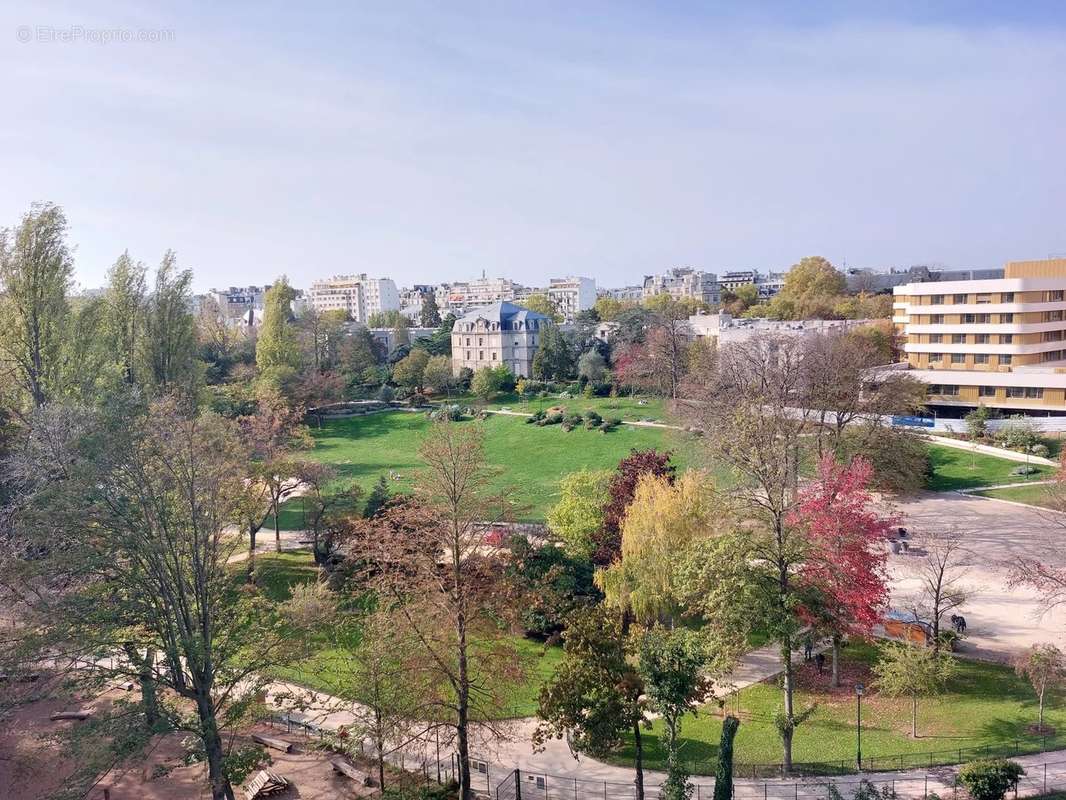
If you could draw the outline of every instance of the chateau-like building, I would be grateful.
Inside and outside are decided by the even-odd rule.
[[[548,317],[509,302],[501,302],[490,306],[474,309],[456,321],[452,330],[452,372],[457,375],[464,367],[476,371],[481,368],[505,365],[518,377],[530,377],[532,370],[532,364],[540,339],[541,331],[552,323]]]

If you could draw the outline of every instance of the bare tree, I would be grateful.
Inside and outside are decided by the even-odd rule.
[[[944,617],[964,605],[973,595],[973,590],[964,582],[972,564],[973,553],[965,544],[963,534],[957,529],[943,529],[914,535],[914,539],[925,551],[916,564],[916,577],[919,582],[919,589],[913,600],[913,611],[916,618],[927,623],[931,628],[934,650],[939,652],[941,645],[941,628]]]
[[[426,667],[440,688],[434,697],[440,720],[454,729],[461,798],[467,800],[471,797],[470,740],[472,715],[491,720],[491,710],[503,707],[501,675],[516,677],[517,654],[500,627],[509,615],[502,562],[485,540],[485,521],[498,520],[508,504],[489,490],[492,473],[486,465],[482,430],[474,424],[436,423],[419,450],[426,467],[418,478],[417,499],[393,500],[377,518],[363,521],[348,554],[366,564],[366,577],[420,645]]]

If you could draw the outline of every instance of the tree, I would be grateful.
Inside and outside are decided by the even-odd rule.
[[[69,310],[67,299],[73,276],[73,259],[66,243],[67,221],[61,207],[47,203],[33,205],[15,230],[0,230],[0,359],[35,408],[40,407],[59,391],[60,351]]]
[[[379,345],[369,330],[365,328],[357,328],[352,334],[344,339],[339,348],[339,365],[349,387],[366,383],[364,377],[368,370],[372,370],[384,361],[384,356]]]
[[[761,618],[779,644],[783,669],[782,678],[783,710],[779,722],[785,771],[791,770],[793,732],[806,716],[796,713],[794,702],[793,641],[801,626],[797,611],[801,607],[803,588],[795,569],[804,561],[807,543],[803,532],[788,522],[796,502],[802,440],[808,428],[807,412],[794,406],[804,382],[802,342],[788,338],[758,337],[748,341],[721,347],[716,362],[692,377],[683,410],[695,426],[706,432],[700,439],[713,460],[731,466],[738,480],[731,494],[737,512],[751,521],[743,537],[725,537],[719,546],[705,548],[700,557],[707,561],[694,572],[705,571],[697,582],[709,590],[701,602],[709,618],[744,619],[741,607],[749,606],[749,618]],[[715,589],[728,579],[738,590],[725,594]]]
[[[509,583],[513,588],[513,598],[520,610],[520,623],[526,635],[552,640],[565,628],[567,621],[577,609],[599,602],[603,597],[594,584],[592,565],[586,560],[573,557],[551,543],[540,546],[532,545],[523,535],[513,535],[509,541],[510,558],[507,573]]]
[[[391,503],[376,519],[363,521],[349,549],[351,557],[366,564],[365,580],[396,613],[396,619],[421,645],[427,669],[442,688],[437,705],[455,734],[461,800],[471,800],[470,729],[472,716],[492,719],[492,707],[503,704],[505,688],[498,676],[516,675],[519,666],[516,652],[500,628],[511,609],[499,589],[503,571],[495,556],[485,553],[485,523],[500,519],[509,506],[504,498],[489,493],[491,472],[486,463],[483,431],[478,427],[438,421],[429,432],[418,451],[425,467],[418,479],[416,500]]]
[[[478,370],[473,376],[470,387],[475,396],[484,401],[489,401],[499,393],[513,390],[515,378],[507,367],[502,364],[496,368],[484,367]]]
[[[541,293],[535,293],[530,295],[522,301],[521,306],[531,311],[542,314],[546,316],[555,323],[559,323],[563,321],[563,316],[559,313],[555,303],[545,294]]]
[[[421,326],[425,328],[436,327],[441,325],[441,317],[434,293],[430,291],[423,296],[420,318]]]
[[[301,650],[275,625],[276,607],[259,594],[242,592],[226,568],[234,547],[225,530],[235,520],[236,500],[242,490],[243,452],[232,424],[212,415],[188,416],[169,400],[156,403],[144,417],[108,416],[55,406],[36,417],[31,441],[11,469],[19,476],[24,496],[16,511],[18,538],[4,541],[5,605],[27,623],[26,655],[69,665],[68,678],[80,682],[131,680],[141,684],[143,713],[160,715],[166,724],[194,733],[203,745],[213,799],[234,798],[227,774],[226,754],[231,735],[266,682],[265,671],[303,656]],[[32,561],[16,557],[27,546],[40,556]]]
[[[407,329],[410,325],[408,319],[399,310],[376,311],[369,315],[366,324],[368,328],[373,329]]]
[[[735,316],[740,316],[751,307],[759,303],[759,295],[758,288],[753,284],[743,284],[731,290],[723,289],[721,293],[721,301],[725,312]]]
[[[297,326],[304,336],[306,350],[309,351],[310,361],[316,371],[331,371],[339,365],[341,343],[344,337],[345,326],[348,320],[348,314],[342,308],[323,312],[310,308],[305,310],[298,321]]]
[[[431,336],[418,339],[412,346],[423,349],[435,356],[444,356],[450,359],[452,354],[451,334],[456,318],[453,314],[449,313],[440,324]]]
[[[795,508],[788,517],[788,524],[803,528],[808,542],[808,551],[799,576],[812,589],[812,598],[804,608],[809,620],[818,629],[829,633],[832,641],[832,687],[839,686],[840,647],[844,637],[850,635],[869,637],[880,622],[888,602],[885,544],[893,523],[877,513],[867,489],[872,475],[872,466],[860,457],[845,466],[827,456],[819,462],[817,479],[802,489]]]
[[[975,442],[982,440],[987,436],[988,432],[987,424],[993,413],[986,406],[980,405],[965,416],[964,419],[967,429],[967,433],[970,439]]]
[[[126,250],[111,268],[108,274],[108,288],[105,296],[106,308],[106,330],[126,382],[130,384],[137,384],[136,375],[143,332],[146,296],[146,269],[142,263],[133,261]]]
[[[878,690],[892,697],[910,697],[912,702],[911,736],[917,738],[917,718],[919,697],[936,695],[943,690],[956,671],[955,661],[949,656],[931,648],[904,642],[897,643],[887,642],[882,646],[881,658],[873,665]]]
[[[608,498],[608,487],[613,473],[607,471],[579,470],[563,477],[559,485],[560,499],[547,514],[547,521],[550,531],[565,543],[568,553],[577,558],[590,558],[594,549],[596,535],[602,527],[604,520],[604,507]]]
[[[792,319],[831,318],[834,301],[846,291],[846,277],[822,256],[804,257],[787,271],[780,293],[773,298],[772,307],[779,318]]]
[[[616,299],[607,295],[597,297],[594,305],[594,309],[601,321],[612,321],[624,311],[631,308],[637,307],[639,304],[634,301],[626,301]]]
[[[424,350],[415,348],[409,354],[395,365],[393,372],[393,379],[395,383],[421,393],[424,382],[425,371],[430,359],[428,353]]]
[[[337,485],[337,471],[330,466],[309,460],[296,461],[295,476],[304,493],[298,498],[302,508],[306,535],[310,538],[312,553],[315,563],[321,566],[329,565],[339,542],[350,534],[351,520],[355,517],[363,492],[357,484]]]
[[[678,740],[683,716],[688,713],[695,713],[698,706],[711,692],[712,682],[702,673],[706,660],[704,643],[699,633],[683,628],[669,629],[658,626],[638,634],[638,661],[640,673],[644,681],[650,709],[661,715],[666,732],[667,775],[659,794],[667,800],[687,800],[693,791],[688,784],[688,774],[678,753]]]
[[[861,455],[870,462],[873,469],[871,486],[879,491],[892,494],[901,494],[919,490],[925,487],[932,472],[928,448],[923,438],[914,431],[870,421],[849,427],[842,437],[838,453],[840,459],[846,461]]]
[[[1038,732],[1046,732],[1044,721],[1045,698],[1048,691],[1054,691],[1066,684],[1066,656],[1052,643],[1040,643],[1033,645],[1014,659],[1014,666],[1017,674],[1026,678],[1033,687],[1038,699]]]
[[[635,750],[635,800],[644,799],[641,725],[646,723],[643,679],[629,659],[620,621],[601,607],[595,606],[574,614],[564,635],[564,656],[552,677],[541,687],[538,714],[540,721],[533,735],[534,746],[541,747],[550,739],[566,739],[572,753],[585,753],[592,757],[603,757],[616,749],[631,735]]]
[[[175,252],[167,250],[156,272],[154,286],[148,298],[144,336],[144,353],[150,384],[157,395],[165,395],[179,382],[194,376],[195,328],[191,310],[192,300],[192,272],[188,270],[178,271]]]
[[[601,530],[593,536],[592,562],[600,566],[607,566],[617,559],[621,552],[621,524],[627,509],[632,500],[641,477],[648,474],[664,477],[671,483],[674,479],[676,467],[670,463],[671,453],[658,451],[653,448],[646,450],[631,450],[630,454],[620,461],[608,485],[608,498],[603,509],[603,524]]]
[[[455,387],[456,381],[452,368],[451,360],[448,356],[441,355],[430,357],[427,362],[423,374],[424,385],[437,393],[445,393],[449,395]]]
[[[944,616],[964,605],[972,595],[972,591],[964,582],[971,564],[972,554],[966,546],[961,533],[956,530],[939,530],[915,536],[916,541],[920,542],[925,551],[917,565],[916,572],[919,588],[913,599],[913,611],[916,619],[927,621],[931,629],[933,649],[938,652],[942,644],[941,629]]]
[[[696,470],[689,470],[674,482],[670,476],[645,473],[639,479],[622,521],[620,558],[597,573],[597,583],[604,592],[608,605],[618,608],[638,622],[647,625],[662,622],[672,626],[677,623],[683,603],[682,593],[677,584],[678,573],[677,566],[696,539],[713,534],[717,521],[723,519],[721,504],[717,502],[706,475]]]
[[[385,507],[391,496],[386,479],[384,475],[380,475],[378,480],[375,484],[367,498],[363,511],[363,517],[366,519],[372,519],[378,516]]]
[[[592,349],[582,354],[578,361],[578,372],[579,376],[584,378],[588,381],[594,383],[599,383],[603,381],[606,375],[606,362],[603,355],[597,350]]]
[[[1016,787],[1021,776],[1025,774],[1025,770],[1018,763],[1002,759],[984,759],[968,763],[959,770],[958,778],[973,800],[1003,800],[1007,791]]]
[[[722,730],[718,752],[718,758],[715,776],[713,800],[733,800],[734,795],[733,772],[733,747],[736,734],[741,721],[736,717],[730,714],[723,719]]]
[[[552,323],[541,328],[540,341],[532,363],[532,376],[541,380],[563,380],[568,378],[572,375],[574,368],[574,360],[569,344],[558,327]]]
[[[267,290],[264,302],[263,321],[259,330],[256,349],[256,364],[261,373],[284,368],[298,370],[300,366],[300,353],[297,333],[292,321],[291,302],[296,297],[286,277],[282,276]]]

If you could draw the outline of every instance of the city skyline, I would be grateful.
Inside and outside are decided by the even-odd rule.
[[[566,8],[469,7],[464,15],[422,4],[305,10],[245,5],[150,11],[119,3],[91,11],[46,2],[0,10],[0,56],[9,108],[21,123],[3,132],[0,226],[14,226],[33,201],[56,201],[68,212],[81,286],[95,288],[122,250],[153,266],[168,247],[194,272],[196,288],[265,283],[285,273],[296,287],[332,274],[362,273],[391,277],[401,286],[500,275],[534,287],[551,275],[588,275],[601,286],[622,286],[671,268],[783,270],[806,255],[823,255],[837,265],[987,267],[1066,251],[1061,225],[1066,172],[1058,132],[1066,128],[1061,75],[1066,69],[1062,8],[1037,2],[1019,11],[994,4],[899,4],[872,12],[833,3],[797,11],[782,3],[743,12],[678,4],[668,10],[616,4]],[[82,31],[158,32],[153,42],[57,40],[76,26]]]

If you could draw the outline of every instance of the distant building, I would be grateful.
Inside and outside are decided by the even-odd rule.
[[[450,311],[458,316],[473,308],[503,302],[515,302],[518,293],[524,290],[522,286],[506,278],[483,278],[449,284],[442,284],[436,288],[436,301],[442,314]]]
[[[643,298],[665,293],[678,300],[686,296],[715,306],[720,303],[719,283],[716,274],[689,268],[674,268],[660,275],[646,276],[643,285]]]
[[[593,278],[571,276],[573,277],[555,278],[550,279],[546,294],[558,312],[568,322],[572,322],[581,311],[590,309],[594,306],[596,298],[596,284]]]
[[[398,334],[396,329],[388,328],[370,328],[369,330],[375,341],[379,343],[387,355],[391,355],[399,347],[403,344],[412,344],[421,339],[429,338],[436,332],[437,328],[412,327],[404,329],[403,333]]]
[[[735,318],[728,313],[692,315],[688,319],[689,328],[693,338],[710,340],[718,346],[733,343],[742,342],[758,336],[773,336],[796,337],[813,334],[831,332],[868,324],[870,320],[812,320],[782,321],[748,318]]]
[[[735,292],[739,287],[747,285],[755,285],[759,296],[764,299],[775,296],[780,290],[783,285],[786,273],[782,272],[773,272],[763,273],[754,269],[734,270],[723,273],[719,279],[719,286],[722,291]]]
[[[607,289],[600,292],[600,296],[606,296],[619,301],[633,301],[638,302],[642,300],[644,295],[644,288],[642,284],[635,286],[629,286],[618,288]]]
[[[249,310],[262,310],[264,306],[265,293],[271,287],[267,286],[232,287],[224,289],[210,289],[207,294],[218,306],[225,316],[233,318],[245,316]]]
[[[391,279],[383,278],[376,279],[370,278],[365,274],[338,276],[312,283],[310,294],[311,306],[317,311],[345,310],[353,321],[365,323],[373,313],[400,309],[399,293],[395,284]]]
[[[541,331],[552,323],[548,317],[509,302],[500,302],[489,306],[472,310],[455,322],[452,332],[452,367],[456,375],[465,367],[475,371],[484,367],[507,366],[515,376],[528,377],[532,374],[532,362],[537,349]]]

